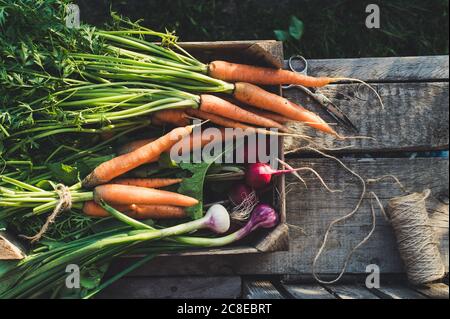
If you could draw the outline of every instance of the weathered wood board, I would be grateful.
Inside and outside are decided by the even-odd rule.
[[[326,286],[326,289],[336,296],[340,299],[381,299],[367,288],[357,285],[345,285],[339,284],[335,285]]]
[[[323,148],[339,148],[349,146],[353,146],[343,151],[348,152],[360,152],[437,150],[448,149],[449,141],[449,123],[448,119],[449,91],[449,82],[434,82],[432,83],[394,83],[372,84],[383,100],[385,108],[383,109],[374,94],[366,88],[356,84],[346,84],[329,86],[319,89],[343,110],[359,130],[358,134],[376,139],[359,139],[340,141],[331,136],[318,133],[302,124],[293,123],[288,126],[296,132],[305,133],[316,138],[314,142]],[[325,111],[301,91],[297,89],[290,89],[283,92],[287,98],[306,107],[320,114],[325,121],[336,122]],[[289,152],[299,147],[299,140],[291,137],[285,137],[285,151]],[[340,125],[335,128],[342,135],[355,135],[355,133],[346,131]]]
[[[316,284],[306,284],[302,283],[294,284],[282,284],[282,288],[289,294],[288,298],[301,299],[422,299],[437,298],[448,299],[448,286],[444,284],[435,284],[419,288],[409,286],[406,282],[384,283],[378,288],[367,288],[360,283],[353,283],[330,285],[323,286]],[[278,289],[272,282],[254,279],[244,283],[244,298],[251,299],[280,298],[282,294],[279,287]]]
[[[426,299],[426,297],[411,288],[405,283],[399,284],[400,283],[392,284],[383,284],[379,288],[375,288],[370,291],[372,291],[379,296],[384,299]]]
[[[114,299],[115,298],[138,299],[177,299],[184,298],[215,299],[226,298],[232,299],[240,297],[242,288],[241,279],[239,276],[228,276],[224,277],[149,277],[143,278],[127,277],[116,282],[108,289],[99,294],[96,298]]]
[[[403,57],[369,58],[333,59],[308,60],[308,74],[315,76],[346,77],[359,79],[370,82],[388,82],[425,81],[448,81],[449,77],[449,55],[444,56],[425,56]],[[302,66],[298,64],[292,63],[296,67]],[[288,65],[287,60],[285,62],[285,69]]]
[[[0,231],[0,260],[19,260],[25,258],[26,255],[20,245],[4,231]]]
[[[434,299],[449,299],[449,287],[447,284],[441,283],[435,283],[433,284],[428,284],[421,287],[416,287],[416,290],[428,297]]]
[[[245,280],[243,284],[243,298],[246,299],[285,299],[282,295],[274,286],[270,281],[260,280],[255,281],[251,280]]]
[[[242,274],[311,274],[312,262],[321,242],[326,228],[331,221],[350,212],[356,204],[361,188],[357,180],[331,160],[319,159],[294,159],[288,161],[293,167],[308,166],[317,170],[331,188],[345,190],[344,193],[329,194],[318,181],[310,175],[304,175],[308,189],[292,177],[287,178],[287,223],[291,225],[290,231],[291,243],[289,252],[280,252],[268,254],[232,255],[219,258],[215,256],[171,257],[160,257],[135,272],[134,275],[213,274],[229,275]],[[434,198],[443,198],[448,192],[448,159],[438,158],[394,159],[358,160],[352,158],[343,162],[366,178],[372,178],[394,173],[411,191],[421,191],[426,188],[432,188]],[[338,273],[346,255],[370,230],[371,224],[370,203],[366,200],[360,210],[353,218],[337,226],[331,234],[326,250],[317,265],[317,273],[328,274]],[[396,247],[394,235],[390,226],[378,212],[376,230],[370,240],[355,253],[347,269],[348,273],[365,273],[367,264],[378,264],[382,273],[403,273],[403,267]],[[437,199],[430,199],[431,217],[440,241],[442,255],[448,271],[448,205]],[[386,181],[369,188],[375,191],[384,203],[386,199],[402,194],[393,183]]]
[[[317,284],[284,284],[283,287],[296,299],[336,299],[336,297],[329,292],[323,287]]]

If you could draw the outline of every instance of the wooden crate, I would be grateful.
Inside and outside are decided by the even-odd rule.
[[[278,68],[282,68],[283,64],[283,50],[282,43],[271,40],[265,41],[236,41],[214,42],[193,42],[181,43],[182,47],[204,63],[206,63],[216,60],[223,60],[232,62]],[[271,230],[260,230],[249,236],[249,240],[244,240],[245,244],[238,243],[239,246],[232,246],[224,248],[214,249],[203,249],[181,253],[183,255],[237,254],[245,254],[263,252],[283,251],[288,249],[288,228],[286,224],[285,193],[285,179],[281,175],[276,181],[272,196],[273,196],[273,203],[280,216],[280,224]],[[280,159],[284,160],[284,142],[282,137],[279,138],[279,149]],[[281,95],[281,87],[267,88],[276,93]]]
[[[214,42],[190,42],[180,43],[181,46],[198,59],[205,63],[215,60],[224,60],[232,62],[279,68],[283,67],[283,48],[281,42],[270,40],[264,41],[236,41]],[[274,184],[274,188],[272,193],[273,201],[273,205],[279,214],[280,222],[275,228],[267,230],[263,229],[256,231],[246,238],[233,245],[221,248],[207,249],[198,248],[178,253],[173,253],[163,254],[160,256],[190,256],[223,255],[250,254],[265,252],[285,251],[289,249],[289,242],[288,227],[286,223],[286,215],[285,180],[284,176],[278,176]],[[284,161],[284,140],[280,136],[279,143],[279,158]],[[268,87],[267,89],[281,95],[281,87]],[[123,256],[123,259],[134,258],[135,255]]]

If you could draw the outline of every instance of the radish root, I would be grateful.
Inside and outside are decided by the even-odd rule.
[[[325,182],[318,172],[311,168],[307,167],[304,167],[296,170],[298,171],[292,173],[296,173],[299,171],[308,171],[314,174],[320,182],[325,188],[325,189],[331,193],[343,192],[341,191],[343,190],[335,190],[330,188]],[[281,164],[285,166],[289,169],[295,169],[290,166],[290,165],[279,159],[278,160]],[[305,181],[301,178],[299,174],[293,174],[295,175],[306,185]]]
[[[389,179],[393,179],[394,181],[404,193],[408,192],[406,188],[396,176],[392,175],[384,175],[382,176],[377,178],[369,179],[368,178],[367,183],[372,184],[377,183],[383,180]]]
[[[231,219],[241,222],[248,220],[254,208],[258,203],[258,201],[257,196],[255,191],[252,191],[242,202],[242,203],[237,206],[235,206],[230,214]]]

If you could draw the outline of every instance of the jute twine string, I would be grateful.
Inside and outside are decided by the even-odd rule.
[[[29,236],[21,236],[29,240],[33,243],[39,241],[46,232],[51,224],[54,223],[59,214],[63,212],[71,209],[72,205],[72,199],[70,189],[66,186],[62,184],[58,184],[55,186],[55,190],[59,196],[59,200],[52,213],[48,217],[46,221],[40,230],[36,235],[28,237]]]
[[[341,279],[345,272],[349,262],[353,254],[357,249],[368,241],[373,233],[375,229],[375,213],[372,209],[372,227],[370,231],[367,236],[360,241],[349,253],[345,259],[341,270],[336,278],[330,281],[326,281],[319,278],[316,271],[316,266],[319,259],[325,248],[330,234],[335,225],[348,219],[352,218],[359,210],[362,204],[366,194],[366,183],[364,179],[358,174],[352,170],[347,166],[340,160],[335,157],[322,152],[313,148],[307,148],[327,158],[335,160],[342,167],[355,177],[361,182],[362,190],[359,198],[357,203],[355,207],[351,212],[346,215],[331,222],[328,227],[323,238],[322,243],[313,261],[312,270],[312,274],[316,281],[323,284],[332,284],[337,282]]]
[[[413,193],[400,197],[396,197],[389,200],[387,210],[387,215],[394,230],[400,254],[405,266],[408,278],[410,282],[417,285],[431,282],[443,278],[445,274],[445,267],[438,248],[438,243],[435,238],[433,230],[431,226],[426,208],[426,200],[431,194],[431,190],[427,189],[421,193]]]

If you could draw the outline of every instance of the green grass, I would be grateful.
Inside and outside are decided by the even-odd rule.
[[[300,41],[286,44],[286,55],[297,53],[313,58],[426,55],[448,54],[448,0],[432,0],[428,1],[410,0],[359,1],[355,0],[183,0],[160,1],[125,0],[113,2],[112,9],[135,20],[144,19],[143,25],[160,30],[166,27],[171,30],[176,30],[183,41],[202,41],[258,39],[274,39],[274,29],[288,29],[290,16],[294,15],[304,22],[304,34]],[[108,21],[108,13],[111,1],[78,0],[84,21],[98,25]],[[365,28],[365,8],[368,3],[377,3],[381,8],[381,29],[369,29]]]

